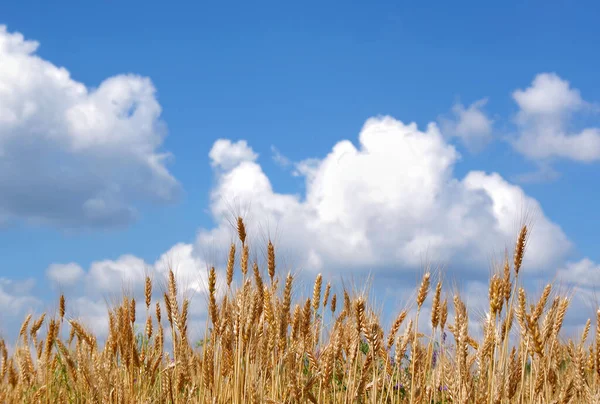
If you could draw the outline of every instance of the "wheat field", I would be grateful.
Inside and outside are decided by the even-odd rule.
[[[295,295],[295,277],[276,272],[275,247],[268,241],[266,269],[250,261],[244,220],[237,218],[238,240],[229,247],[224,294],[216,294],[216,268],[210,268],[208,280],[208,317],[205,336],[200,345],[189,340],[188,327],[189,300],[180,296],[172,269],[160,302],[153,298],[153,280],[146,278],[144,303],[126,296],[109,311],[109,334],[102,344],[81,322],[65,317],[66,298],[61,294],[56,316],[27,317],[21,326],[18,342],[9,356],[6,342],[0,339],[0,403],[490,403],[591,403],[600,401],[600,310],[595,321],[597,330],[590,336],[591,319],[576,340],[561,338],[561,329],[571,299],[558,294],[549,283],[539,298],[532,301],[518,282],[529,230],[523,225],[512,253],[489,279],[489,304],[480,336],[470,334],[469,324],[476,321],[459,294],[447,294],[438,273],[425,272],[410,305],[415,309],[400,311],[391,326],[384,326],[366,296],[324,282],[321,274],[316,277],[312,294],[303,298]],[[134,329],[136,308],[141,303],[146,309],[145,327],[140,333]],[[426,317],[422,309],[426,301],[431,308]],[[233,284],[234,275],[241,279],[237,288]]]

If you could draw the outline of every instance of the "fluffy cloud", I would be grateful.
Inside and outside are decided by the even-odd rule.
[[[395,276],[410,274],[427,259],[450,263],[468,281],[467,296],[485,296],[485,286],[475,279],[487,276],[491,256],[515,239],[523,210],[536,212],[534,230],[524,262],[528,272],[545,271],[563,260],[571,245],[560,228],[545,217],[539,203],[496,173],[473,171],[458,179],[452,171],[460,156],[434,123],[423,129],[386,116],[367,120],[356,143],[346,139],[336,143],[325,157],[297,162],[293,175],[305,179],[305,195],[278,193],[258,162],[258,156],[245,141],[217,140],[209,154],[218,181],[211,193],[211,211],[217,226],[200,230],[195,244],[178,243],[152,264],[132,255],[92,263],[86,271],[75,263],[50,265],[46,276],[58,286],[79,286],[69,298],[70,314],[82,316],[100,334],[106,330],[106,295],[120,295],[124,286],[140,298],[146,273],[163,283],[169,268],[175,268],[182,293],[199,294],[206,292],[206,260],[201,255],[215,246],[226,248],[232,237],[231,202],[244,207],[254,254],[258,257],[260,234],[277,226],[279,257],[286,257],[296,267],[332,273],[375,270]],[[176,198],[180,186],[165,166],[170,155],[161,150],[166,131],[151,80],[135,75],[110,76],[94,89],[71,78],[68,71],[36,56],[38,43],[0,27],[0,223],[18,219],[70,227],[123,225],[135,219],[137,201],[169,202]],[[554,74],[540,74],[528,89],[515,91],[512,96],[520,108],[517,119],[520,134],[514,145],[521,153],[537,161],[555,157],[591,162],[600,158],[600,133],[598,127],[569,132],[571,115],[590,107],[574,88]],[[466,107],[459,104],[453,108],[454,119],[442,120],[442,130],[473,147],[489,141],[493,122],[483,111],[485,99]],[[31,293],[31,284],[0,279],[0,304],[17,312],[40,303]],[[569,265],[561,274],[572,281],[599,268],[586,260]],[[204,303],[192,305],[194,321],[206,314]]]
[[[69,285],[76,283],[83,283],[85,294],[97,296],[104,295],[119,295],[124,289],[129,292],[138,293],[143,290],[146,275],[164,283],[171,268],[175,273],[182,292],[204,292],[206,283],[206,264],[194,252],[192,244],[179,243],[160,256],[154,263],[147,263],[140,258],[130,254],[125,254],[114,260],[105,260],[93,262],[87,271],[83,270],[79,265],[73,263],[65,264],[53,264],[48,267],[46,275],[56,286]]]
[[[513,97],[521,109],[524,114],[554,116],[575,111],[582,107],[584,103],[578,90],[570,88],[570,84],[555,74],[545,73],[541,73],[536,76],[533,81],[531,86],[525,90],[517,90],[513,92]]]
[[[582,286],[592,288],[600,287],[600,264],[598,264],[588,258],[583,258],[582,260],[574,262],[567,263],[564,268],[560,269],[557,273],[558,279],[569,284]]]
[[[28,279],[24,281],[16,281],[4,278],[0,278],[0,306],[4,307],[3,313],[20,314],[23,310],[28,309],[40,303],[39,299],[33,296],[32,290],[35,283],[35,279]]]
[[[154,282],[153,296],[156,301],[162,301],[162,293],[166,290],[168,271],[173,268],[177,281],[179,293],[195,302],[190,307],[191,320],[197,322],[205,316],[206,308],[203,299],[207,290],[207,265],[195,254],[192,244],[179,243],[160,256],[154,263],[150,264],[135,256],[127,254],[113,260],[94,261],[87,271],[76,264],[53,264],[46,270],[46,276],[58,287],[78,285],[81,287],[67,290],[68,316],[79,318],[101,337],[105,337],[108,330],[108,309],[112,304],[117,303],[123,292],[136,298],[138,302],[144,301],[144,288],[146,275],[150,276]],[[138,305],[138,318],[145,317],[145,307]],[[223,280],[223,274],[219,272],[219,279]],[[0,292],[0,304],[3,296]],[[220,286],[219,293],[224,290]]]
[[[491,141],[492,136],[493,120],[489,118],[482,109],[487,103],[487,99],[482,99],[473,103],[467,107],[459,103],[455,104],[452,109],[453,118],[442,117],[440,121],[442,132],[447,135],[457,137],[472,151],[477,151]]]
[[[234,143],[227,139],[219,139],[214,144],[209,154],[212,166],[227,170],[232,168],[244,161],[253,161],[257,159],[258,155],[249,148],[244,140]]]
[[[447,143],[434,123],[421,130],[414,123],[406,124],[390,117],[379,117],[367,120],[359,135],[357,146],[348,140],[339,141],[325,157],[297,163],[297,172],[305,180],[306,192],[304,196],[276,192],[257,159],[257,155],[245,141],[217,140],[209,155],[218,180],[211,194],[211,211],[216,224],[214,228],[200,230],[195,244],[177,244],[152,264],[127,254],[117,259],[95,262],[79,277],[85,294],[77,305],[92,308],[86,321],[102,321],[101,296],[120,294],[123,285],[141,298],[145,273],[163,281],[169,267],[175,267],[182,291],[202,296],[194,302],[192,321],[205,317],[206,270],[208,262],[222,265],[226,250],[234,235],[231,219],[233,203],[239,208],[247,220],[252,259],[262,257],[266,236],[274,237],[281,262],[279,273],[289,270],[321,271],[329,278],[335,275],[350,277],[366,270],[379,272],[378,278],[411,279],[426,259],[448,265],[467,287],[462,292],[477,314],[485,315],[479,296],[486,296],[486,284],[479,282],[488,276],[491,257],[502,254],[504,245],[511,249],[522,219],[531,219],[533,232],[523,265],[528,275],[549,271],[563,260],[571,245],[560,228],[545,217],[539,203],[496,173],[470,172],[463,178],[457,178],[452,171],[460,156],[453,146]],[[48,270],[55,279],[62,279],[57,270]],[[225,275],[220,271],[217,279],[222,281]]]
[[[96,337],[102,339],[107,336],[109,319],[108,312],[110,300],[99,298],[93,298],[85,296],[76,296],[75,298],[67,297],[66,302],[66,318],[75,318],[82,321]],[[141,307],[136,307],[136,318],[142,318]]]
[[[161,108],[156,98],[155,89],[149,79],[134,75],[121,75],[107,78],[97,88],[91,89],[73,79],[65,68],[58,67],[36,55],[38,43],[24,38],[21,34],[8,32],[5,26],[0,25],[0,193],[0,221],[24,219],[31,222],[52,224],[68,227],[124,225],[136,218],[135,204],[141,200],[169,202],[178,196],[179,184],[164,166],[170,154],[160,151],[167,127],[160,120]]]
[[[471,172],[462,179],[454,178],[453,168],[459,157],[457,151],[445,141],[435,124],[428,125],[425,131],[419,131],[416,124],[405,124],[390,117],[369,118],[359,136],[358,147],[348,140],[339,141],[326,157],[299,164],[297,171],[304,176],[306,183],[306,196],[277,193],[255,158],[255,154],[244,142],[233,143],[232,160],[220,159],[218,165],[231,167],[218,173],[218,183],[212,193],[212,212],[218,225],[215,229],[199,231],[198,245],[226,245],[231,236],[230,216],[232,199],[241,206],[249,206],[256,231],[266,225],[276,225],[281,237],[279,245],[292,254],[295,263],[302,267],[318,270],[387,269],[395,271],[411,271],[422,263],[424,256],[459,266],[463,271],[487,271],[491,256],[513,241],[518,230],[522,212],[534,212],[534,233],[525,259],[529,271],[543,270],[560,261],[569,249],[570,243],[560,228],[545,217],[537,201],[525,195],[522,189],[509,183],[496,173]],[[219,156],[227,155],[221,148]],[[249,156],[240,160],[239,155]]]
[[[600,160],[600,127],[588,127],[577,131],[572,129],[573,124],[572,119],[573,114],[589,109],[591,105],[583,100],[578,90],[571,88],[570,83],[562,79],[555,74],[545,73],[536,76],[530,87],[524,90],[520,89],[513,92],[513,97],[519,107],[516,122],[520,134],[513,144],[516,150],[532,160],[542,161],[554,158],[560,158],[573,160],[581,162],[591,162]]]
[[[19,325],[23,320],[25,314],[40,307],[42,303],[40,299],[36,297],[33,291],[36,282],[32,278],[20,281],[0,277],[0,305],[3,309],[0,312],[0,337],[12,339],[17,337]]]
[[[70,263],[66,264],[53,264],[48,267],[46,273],[47,277],[55,284],[58,286],[72,286],[78,283],[84,274],[84,270],[76,263]]]

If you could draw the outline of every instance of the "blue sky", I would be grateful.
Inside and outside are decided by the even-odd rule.
[[[65,285],[47,274],[51,265],[78,264],[72,292],[77,299],[92,296],[94,279],[89,266],[102,260],[127,272],[127,265],[114,264],[127,253],[150,265],[179,242],[190,246],[190,262],[205,263],[203,253],[224,241],[223,202],[211,200],[211,192],[252,205],[265,217],[290,223],[297,219],[279,210],[296,210],[324,239],[338,237],[329,222],[340,221],[343,230],[356,229],[356,244],[337,246],[342,250],[364,245],[374,255],[388,244],[370,230],[383,218],[355,213],[381,209],[381,197],[403,232],[397,241],[440,246],[440,259],[474,268],[482,265],[482,258],[463,257],[465,248],[502,249],[511,239],[507,231],[495,229],[487,240],[485,229],[474,229],[458,243],[448,241],[456,225],[468,227],[470,220],[448,218],[452,208],[493,227],[519,217],[495,216],[488,211],[507,195],[525,194],[541,206],[539,242],[552,251],[547,259],[532,260],[540,279],[552,278],[559,272],[568,280],[597,276],[600,259],[596,244],[600,158],[600,83],[597,78],[598,6],[595,2],[508,2],[493,6],[480,2],[403,4],[390,2],[212,4],[127,1],[61,2],[60,6],[41,1],[10,1],[0,4],[1,38],[40,43],[32,52],[0,47],[0,82],[15,96],[0,104],[0,139],[5,136],[4,166],[7,174],[0,189],[0,252],[3,258],[4,300],[30,295],[44,302]],[[338,141],[348,140],[360,151],[359,133],[369,118],[386,115],[429,134],[427,144],[369,143],[384,154],[383,165],[350,158],[343,172],[299,164],[309,158],[325,162]],[[414,206],[380,193],[372,178],[383,176],[401,185],[389,191],[410,194],[414,188],[401,186],[410,178],[424,181],[422,205],[427,205],[430,190],[437,202],[421,214],[394,210]],[[144,108],[139,118],[106,130],[99,122],[115,112],[101,102],[112,97]],[[407,257],[393,254],[377,263],[358,263],[356,271],[371,270],[389,276],[391,267],[416,268]],[[70,108],[93,105],[108,114],[92,127],[68,121]],[[299,266],[339,274],[334,260],[317,246],[309,260],[293,259]],[[403,136],[414,130],[384,120],[373,123],[373,130]],[[71,75],[62,81],[44,73],[47,66],[64,67]],[[230,139],[219,158],[208,156],[218,139]],[[393,146],[417,147],[416,161],[401,152],[394,155]],[[86,95],[71,96],[59,82],[86,89]],[[91,95],[113,77],[121,77],[97,99]],[[312,233],[299,230],[300,245],[310,250]],[[76,213],[90,199],[94,210],[94,218]],[[487,177],[465,184],[462,180],[471,172],[482,171]],[[315,171],[314,194],[314,204],[304,194]],[[154,167],[147,162],[167,151],[169,160]],[[422,162],[441,157],[450,159],[445,168]],[[260,198],[272,191],[278,195],[276,207]],[[79,123],[99,109],[78,109]],[[18,58],[17,76],[2,55]],[[342,216],[328,210],[338,202],[348,208]],[[262,194],[251,194],[239,181],[253,183]],[[35,56],[47,64],[25,72]],[[228,174],[248,163],[240,181]],[[37,105],[30,116],[21,115],[28,101]],[[273,158],[274,147],[290,164],[282,165]],[[430,121],[438,125],[440,136],[427,132]],[[504,183],[492,185],[492,173],[498,173]],[[427,218],[439,216],[443,226],[432,225]],[[469,270],[464,276],[479,280],[482,274]],[[2,109],[18,121],[2,121]],[[79,281],[90,294],[77,294]],[[474,244],[474,239],[486,239],[486,245]],[[281,242],[289,252],[295,243]],[[343,197],[326,195],[339,189]],[[393,165],[400,158],[413,163]],[[427,177],[435,184],[427,189]],[[518,103],[517,89],[524,94]]]

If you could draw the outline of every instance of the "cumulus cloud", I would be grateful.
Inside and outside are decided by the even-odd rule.
[[[255,243],[265,226],[276,225],[281,236],[277,245],[299,268],[332,273],[372,270],[395,275],[410,274],[423,263],[424,257],[454,265],[466,280],[487,276],[491,255],[514,241],[523,209],[536,211],[534,230],[524,263],[529,272],[543,271],[562,261],[571,245],[559,226],[546,218],[538,202],[499,174],[473,171],[458,179],[453,170],[460,156],[434,123],[422,128],[386,116],[367,119],[356,142],[346,139],[335,144],[326,156],[296,163],[293,175],[305,179],[306,195],[278,193],[258,162],[258,154],[243,140],[217,139],[208,155],[218,180],[211,194],[210,210],[217,226],[199,231],[195,244],[178,243],[152,264],[132,255],[94,262],[85,270],[75,263],[53,264],[47,270],[47,277],[57,285],[77,286],[69,306],[100,333],[106,332],[106,296],[119,295],[124,287],[140,297],[146,273],[163,280],[170,267],[175,268],[182,293],[196,294],[206,292],[206,262],[200,254],[213,246],[227,246],[231,239],[231,201],[248,208],[250,240]],[[181,188],[166,166],[171,155],[161,150],[166,133],[155,89],[150,79],[131,74],[108,77],[95,89],[73,79],[67,70],[35,55],[39,44],[0,27],[0,223],[21,220],[67,227],[113,226],[127,224],[136,218],[136,204],[141,201],[169,202],[175,199]],[[520,109],[516,119],[520,135],[514,144],[519,152],[537,161],[555,157],[591,162],[600,158],[600,131],[593,127],[571,132],[570,116],[589,107],[577,91],[555,74],[538,75],[529,88],[512,94]],[[471,147],[487,142],[491,136],[493,121],[484,113],[485,99],[467,106],[456,104],[453,118],[442,122],[442,129]],[[17,312],[40,303],[31,292],[32,284],[0,279],[0,304]],[[589,261],[569,265],[564,275],[592,273],[596,266]],[[468,284],[468,295],[483,294],[486,288],[475,280]],[[205,315],[205,304],[192,305],[195,320]]]
[[[193,321],[205,316],[206,268],[211,258],[206,256],[215,246],[226,249],[234,236],[231,222],[232,202],[242,209],[247,222],[252,258],[260,259],[266,236],[275,237],[278,255],[292,265],[280,265],[280,274],[288,270],[319,271],[329,278],[342,274],[346,277],[377,271],[379,278],[409,279],[427,260],[447,264],[467,287],[462,291],[469,302],[481,300],[472,296],[486,295],[486,285],[480,282],[488,276],[492,257],[502,254],[505,245],[511,249],[522,219],[533,219],[533,233],[527,248],[524,265],[528,275],[546,273],[563,261],[571,245],[558,225],[547,218],[538,202],[499,174],[473,171],[458,179],[453,170],[461,155],[441,134],[436,124],[430,124],[421,130],[413,123],[407,124],[390,117],[376,117],[366,121],[355,144],[349,140],[338,141],[326,156],[297,164],[298,173],[306,182],[306,195],[278,193],[258,162],[258,156],[245,141],[217,140],[209,154],[217,180],[211,195],[210,209],[215,223],[213,228],[199,230],[195,244],[177,244],[152,264],[127,254],[117,259],[93,262],[80,278],[91,307],[95,307],[89,320],[95,321],[102,295],[120,294],[123,284],[142,297],[144,276],[148,273],[164,279],[169,267],[176,268],[181,289],[202,296],[194,305]],[[217,278],[222,282],[224,275],[220,270]],[[476,304],[473,310],[484,312]]]
[[[120,75],[107,78],[96,88],[89,88],[72,78],[65,68],[56,66],[36,55],[39,44],[7,30],[6,26],[0,26],[0,221],[20,220],[66,227],[114,226],[127,224],[136,218],[136,205],[140,200],[164,203],[174,201],[180,190],[179,184],[165,166],[170,155],[160,150],[166,133],[166,125],[160,120],[161,108],[156,98],[156,91],[150,79],[134,75]]]
[[[49,266],[46,272],[47,277],[52,281],[60,285],[65,284],[82,283],[85,289],[83,292],[87,295],[119,295],[123,290],[135,293],[143,290],[146,275],[164,283],[170,269],[174,271],[182,292],[204,292],[206,283],[206,264],[194,251],[193,244],[178,243],[165,252],[153,263],[147,263],[142,259],[130,254],[123,255],[114,260],[110,259],[92,262],[89,269],[85,270],[75,263],[63,264],[56,263]]]
[[[161,301],[163,292],[166,288],[169,269],[174,270],[180,295],[195,301],[190,308],[191,321],[197,321],[205,316],[206,308],[203,299],[207,290],[207,265],[195,252],[192,244],[179,243],[160,256],[154,263],[147,263],[140,258],[129,254],[124,255],[113,260],[94,261],[86,271],[77,264],[51,264],[45,274],[51,281],[61,286],[66,285],[70,286],[77,285],[81,287],[71,289],[67,292],[69,304],[68,316],[79,318],[101,337],[105,337],[108,330],[108,314],[107,309],[117,302],[124,292],[140,301],[144,300],[145,277],[149,276],[153,280],[154,286],[153,294],[155,301]],[[138,305],[139,318],[145,317],[145,307]],[[224,279],[222,274],[219,270],[219,279]],[[219,294],[224,290],[220,286]],[[0,292],[0,304],[3,296]]]
[[[24,280],[16,280],[0,277],[0,305],[2,309],[0,312],[0,336],[6,337],[7,333],[15,338],[14,332],[18,332],[19,325],[26,313],[38,308],[41,306],[42,302],[33,291],[35,284],[35,279],[31,278]]]
[[[300,266],[317,270],[358,269],[386,269],[396,271],[410,271],[421,264],[424,256],[458,265],[465,271],[487,270],[491,255],[514,241],[524,209],[535,212],[533,237],[528,248],[526,263],[531,271],[542,270],[562,259],[571,245],[560,228],[545,217],[539,203],[525,194],[521,188],[508,182],[496,173],[471,172],[462,179],[454,177],[453,168],[460,156],[454,147],[446,142],[435,124],[429,124],[423,132],[414,124],[406,124],[390,117],[368,119],[359,135],[358,147],[348,140],[339,141],[327,156],[299,165],[298,173],[306,179],[306,196],[276,192],[258,162],[253,159],[237,160],[218,174],[218,182],[212,193],[211,210],[218,225],[215,229],[199,231],[198,245],[227,243],[230,236],[230,200],[251,207],[252,217],[264,224],[276,224],[281,234],[280,246],[299,255],[296,259]],[[250,156],[255,155],[246,143],[233,143],[231,148]]]
[[[515,149],[527,157],[535,161],[542,161],[559,158],[589,163],[600,160],[600,127],[588,127],[577,130],[573,129],[573,115],[590,109],[591,104],[583,100],[578,90],[571,87],[569,82],[552,73],[543,73],[536,76],[531,85],[526,89],[519,89],[513,92],[513,98],[518,105],[519,109],[516,119],[519,135],[513,142]]]
[[[525,264],[534,266],[530,269],[549,269],[555,264],[560,262],[571,247],[571,243],[558,225],[554,223],[544,216],[541,206],[538,201],[526,195],[520,187],[509,183],[497,173],[489,174],[472,170],[463,181],[466,188],[473,191],[483,190],[491,200],[491,207],[495,221],[495,225],[501,234],[508,236],[514,233],[516,220],[527,219],[522,217],[524,206],[527,210],[525,217],[530,211],[532,223],[528,223],[532,232],[530,241],[527,246]],[[552,252],[548,251],[549,246],[558,249]]]
[[[247,142],[243,140],[233,143],[228,139],[219,139],[214,144],[209,154],[212,166],[220,168],[224,170],[228,170],[245,161],[253,161],[257,159],[258,155],[252,151],[252,149],[248,147]]]
[[[600,287],[600,264],[596,263],[588,258],[584,258],[578,261],[565,263],[567,264],[557,272],[557,278],[569,284],[583,286],[591,288],[595,288]]]
[[[124,255],[115,260],[105,260],[92,263],[86,277],[86,281],[88,288],[105,293],[112,292],[116,293],[120,292],[122,287],[132,287],[139,286],[144,282],[146,270],[146,263],[141,259],[132,255]]]
[[[453,118],[441,117],[440,122],[442,132],[447,135],[453,137],[457,137],[472,151],[478,151],[490,142],[492,137],[493,122],[482,109],[487,103],[488,99],[482,99],[473,103],[467,107],[460,103],[456,103],[452,108]]]
[[[24,310],[36,305],[41,301],[33,295],[32,290],[35,284],[35,280],[31,278],[23,281],[17,281],[5,278],[0,278],[0,305],[4,308],[3,313],[7,313],[16,314],[20,313]]]
[[[69,263],[65,264],[52,264],[47,268],[46,273],[47,277],[57,286],[72,286],[76,284],[84,275],[84,271],[78,264],[74,263]]]
[[[536,76],[533,81],[531,86],[525,90],[517,90],[513,92],[513,97],[523,112],[527,114],[538,115],[558,115],[570,112],[575,111],[583,106],[584,102],[581,97],[579,90],[571,88],[569,82],[562,79],[556,74],[548,73],[541,73]]]
[[[580,335],[587,320],[594,317],[600,304],[599,292],[600,282],[600,264],[586,257],[578,261],[565,262],[556,273],[556,282],[561,292],[566,293],[571,297],[571,301],[567,315],[565,327],[565,331],[566,335]]]
[[[109,318],[108,311],[111,303],[108,299],[100,298],[93,298],[86,296],[77,296],[73,297],[69,297],[66,316],[69,318],[76,318],[82,321],[96,337],[102,339],[106,337],[108,333],[108,328]],[[141,312],[142,307],[136,307],[136,318],[144,318],[140,316],[146,313]]]

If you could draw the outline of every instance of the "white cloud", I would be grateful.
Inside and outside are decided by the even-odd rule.
[[[213,167],[218,167],[225,170],[228,170],[245,161],[253,161],[257,159],[258,155],[247,145],[246,141],[242,140],[234,143],[227,139],[219,139],[214,144],[209,154]]]
[[[130,288],[142,285],[144,281],[147,267],[146,263],[141,259],[132,255],[124,255],[115,260],[105,260],[92,263],[86,277],[87,286],[89,290],[97,291],[105,293],[111,292],[115,293],[119,293],[123,287]]]
[[[473,103],[466,108],[460,103],[455,104],[452,109],[453,119],[442,117],[440,120],[442,131],[446,135],[460,138],[463,143],[472,151],[477,151],[491,141],[492,137],[493,120],[489,118],[482,109],[487,103],[488,99],[482,99]]]
[[[430,124],[425,131],[419,131],[415,124],[405,124],[390,117],[368,119],[360,133],[358,149],[348,140],[339,141],[327,156],[320,160],[313,159],[298,172],[306,178],[306,196],[277,193],[256,161],[245,160],[218,174],[218,183],[212,193],[212,213],[218,224],[216,229],[199,231],[198,245],[226,245],[231,235],[231,200],[235,199],[238,204],[248,206],[255,221],[249,225],[256,232],[266,224],[276,227],[281,236],[280,247],[296,255],[295,259],[301,267],[324,270],[379,269],[385,268],[395,271],[409,271],[420,265],[424,256],[461,266],[468,272],[488,266],[491,255],[514,241],[523,209],[536,211],[534,232],[526,258],[527,271],[543,270],[562,259],[571,245],[560,228],[545,217],[537,201],[525,195],[522,189],[509,183],[496,173],[471,172],[463,179],[454,178],[453,168],[459,156],[454,147],[446,143],[435,124]],[[249,146],[232,144],[235,149]]]
[[[539,162],[535,170],[533,171],[523,173],[515,176],[515,181],[522,184],[533,183],[545,183],[556,180],[561,177],[561,174],[557,171],[549,164],[546,162]]]
[[[291,165],[292,164],[290,160],[279,151],[276,147],[272,145],[271,147],[272,157],[273,161],[278,165],[283,168],[285,168]]]
[[[9,342],[13,342],[18,337],[18,329],[26,314],[38,308],[42,305],[42,301],[37,297],[33,291],[36,281],[32,278],[20,281],[0,277],[0,306],[2,309],[0,312],[0,337],[9,339]]]
[[[66,292],[68,313],[69,317],[79,318],[93,330],[101,338],[105,337],[108,331],[108,308],[117,303],[124,292],[136,298],[138,302],[138,319],[145,315],[144,298],[144,288],[146,274],[153,279],[153,301],[162,301],[162,294],[166,289],[169,269],[173,269],[176,277],[180,297],[184,296],[192,301],[189,312],[192,322],[197,322],[206,315],[205,294],[207,290],[207,278],[206,263],[195,255],[191,244],[179,243],[160,256],[153,264],[149,264],[140,258],[129,254],[124,255],[114,260],[106,260],[93,262],[87,272],[75,264],[52,264],[45,273],[49,279],[60,284],[80,285],[80,288],[73,288]],[[218,270],[218,287],[223,283],[223,272]],[[0,287],[0,303],[2,303],[2,295]],[[220,287],[219,294],[224,291]]]
[[[520,133],[513,143],[516,150],[532,160],[542,161],[554,158],[560,158],[573,160],[581,162],[592,162],[600,160],[600,127],[589,127],[578,130],[572,130],[573,123],[572,118],[573,114],[589,109],[591,105],[583,100],[578,90],[571,88],[570,83],[555,74],[543,73],[536,76],[530,87],[524,90],[519,89],[513,92],[513,97],[519,107],[516,122]]]
[[[163,254],[153,263],[147,263],[142,259],[130,254],[123,255],[114,260],[105,260],[92,262],[87,272],[76,264],[53,264],[48,267],[46,275],[50,280],[59,284],[72,284],[82,282],[85,289],[78,291],[91,296],[107,295],[111,296],[118,295],[124,290],[135,293],[143,291],[146,274],[164,285],[169,269],[174,270],[181,292],[204,292],[206,283],[206,263],[195,255],[192,244],[178,243]]]
[[[554,291],[559,293],[563,296],[565,295],[570,298],[570,302],[562,329],[562,333],[565,338],[579,338],[581,335],[587,320],[591,319],[593,325],[595,321],[596,313],[600,303],[598,293],[593,284],[587,285],[576,285],[570,284],[568,288],[559,283],[559,287],[554,287]]]
[[[69,263],[65,264],[53,264],[48,267],[46,273],[47,277],[57,286],[71,286],[76,284],[84,275],[84,271],[78,264],[74,263]]]
[[[32,222],[58,225],[64,227],[114,226],[129,223],[136,218],[136,203],[142,200],[169,202],[177,197],[180,187],[164,165],[170,156],[160,150],[166,131],[164,123],[160,120],[161,108],[156,98],[155,89],[149,79],[134,75],[120,75],[107,78],[96,88],[89,88],[72,78],[66,68],[58,67],[36,55],[38,43],[24,38],[21,34],[8,32],[6,26],[0,25],[0,193],[0,220],[6,221],[23,219]]]
[[[217,140],[209,154],[218,179],[211,195],[211,211],[216,224],[213,229],[200,229],[195,245],[182,243],[175,245],[152,264],[132,255],[92,263],[82,275],[77,269],[71,269],[83,287],[77,305],[84,315],[84,321],[104,324],[105,308],[101,296],[118,296],[124,287],[142,300],[144,276],[150,273],[163,286],[169,267],[175,268],[181,292],[199,295],[192,306],[192,321],[198,321],[206,315],[207,262],[214,262],[220,269],[234,231],[231,224],[232,200],[245,214],[252,254],[261,259],[265,233],[273,230],[279,257],[286,261],[280,270],[319,270],[329,277],[343,273],[346,278],[356,271],[376,271],[396,277],[409,277],[427,260],[450,265],[467,287],[464,291],[469,300],[485,291],[478,281],[487,276],[492,256],[502,254],[504,246],[512,247],[522,219],[532,219],[526,213],[535,213],[533,231],[525,257],[524,268],[529,275],[546,273],[563,261],[572,245],[559,227],[545,217],[538,202],[497,173],[471,171],[462,178],[455,177],[453,169],[460,157],[454,147],[447,143],[435,124],[430,124],[421,132],[414,123],[406,124],[390,117],[368,119],[362,129],[356,146],[349,140],[339,141],[325,157],[297,164],[298,174],[306,180],[306,192],[304,196],[276,192],[258,162],[256,154],[245,141]],[[48,277],[58,277],[59,265],[48,270]],[[483,316],[485,308],[480,309],[475,298],[473,309]],[[219,270],[218,281],[223,282],[223,271]],[[83,309],[90,306],[89,316]]]
[[[562,79],[556,74],[548,73],[541,73],[536,76],[533,81],[531,86],[525,90],[517,90],[513,92],[513,97],[521,109],[522,113],[534,115],[548,115],[553,116],[563,114],[580,109],[584,104],[579,91],[571,88],[569,82]]]
[[[100,333],[105,332],[107,319],[104,295],[120,294],[124,286],[139,297],[147,272],[157,278],[166,276],[170,264],[175,268],[181,292],[204,293],[206,289],[206,264],[199,253],[213,246],[227,246],[231,238],[231,199],[249,208],[249,231],[256,241],[262,225],[276,225],[281,236],[278,251],[286,253],[302,268],[325,271],[384,270],[410,274],[422,263],[424,256],[458,266],[466,279],[480,277],[482,267],[487,270],[491,253],[514,240],[523,207],[537,211],[533,236],[528,246],[525,264],[529,272],[542,271],[563,260],[571,245],[560,228],[545,217],[538,202],[496,173],[470,172],[463,178],[456,178],[453,169],[460,156],[453,146],[447,143],[435,124],[430,124],[423,130],[390,117],[367,119],[356,145],[348,140],[339,141],[322,159],[310,159],[296,164],[294,175],[305,177],[306,196],[276,192],[258,162],[258,156],[245,141],[217,140],[208,155],[219,179],[211,194],[211,210],[217,227],[200,230],[195,245],[179,243],[151,264],[132,255],[92,263],[86,271],[75,263],[51,265],[47,270],[48,279],[60,285],[82,285],[70,299],[73,314],[79,314]],[[122,225],[134,219],[138,200],[169,202],[177,196],[180,186],[165,166],[170,154],[160,151],[167,130],[160,119],[161,109],[150,79],[134,75],[121,75],[107,78],[96,88],[89,88],[70,77],[69,72],[35,55],[39,44],[0,27],[0,221],[25,220],[69,227]],[[520,109],[517,119],[521,136],[515,143],[516,149],[536,161],[556,156],[589,162],[600,158],[600,129],[586,128],[577,133],[568,133],[570,115],[589,106],[567,82],[550,73],[537,76],[530,88],[512,93]],[[450,135],[459,137],[470,147],[490,140],[493,122],[483,111],[486,100],[477,101],[468,107],[458,104],[453,109],[454,119],[441,122]],[[0,279],[0,304],[17,312],[40,302],[31,293],[32,284]],[[598,266],[585,260],[568,266],[564,276],[591,274]],[[195,318],[205,315],[205,304],[192,305]],[[469,294],[484,290],[468,283]]]
[[[97,338],[101,340],[107,337],[109,318],[108,311],[113,302],[107,299],[99,298],[94,299],[86,296],[66,297],[66,317],[70,319],[74,318],[82,321]],[[136,309],[136,316],[139,318],[141,306],[137,304]]]
[[[40,303],[40,300],[33,295],[32,290],[35,284],[35,280],[31,278],[23,281],[17,281],[5,278],[0,278],[0,305],[3,309],[4,314],[16,315],[20,314],[24,310],[36,305]]]
[[[528,275],[546,273],[563,260],[571,245],[560,228],[545,217],[539,203],[496,173],[471,171],[463,178],[456,178],[452,170],[460,157],[454,147],[446,142],[435,124],[429,124],[423,132],[414,124],[405,124],[390,117],[368,119],[360,133],[357,147],[348,140],[338,142],[327,156],[297,165],[306,182],[306,196],[276,192],[257,160],[257,155],[246,142],[217,141],[210,154],[218,180],[211,194],[211,211],[216,224],[213,229],[200,229],[195,245],[181,243],[174,246],[153,264],[131,255],[93,263],[79,281],[85,287],[76,302],[86,322],[106,324],[102,296],[120,295],[123,285],[142,300],[144,276],[149,272],[163,286],[169,266],[176,270],[181,292],[195,294],[191,320],[197,322],[206,315],[207,262],[215,258],[215,265],[225,259],[227,247],[233,236],[231,201],[235,201],[246,215],[252,257],[261,258],[265,233],[273,230],[279,258],[284,260],[280,273],[290,270],[320,270],[327,277],[342,275],[347,278],[357,271],[379,271],[379,275],[409,278],[427,260],[450,264],[467,288],[462,291],[474,311],[483,316],[485,308],[476,296],[485,295],[485,285],[478,281],[488,275],[492,255],[503,253],[503,246],[511,247],[519,227],[523,212],[535,213],[533,231],[525,258],[524,269]],[[218,282],[223,283],[224,273],[219,269]],[[89,316],[84,310],[91,307]]]
[[[559,280],[566,282],[569,284],[578,285],[593,288],[600,287],[600,264],[598,264],[588,258],[584,258],[579,261],[573,262],[569,262],[556,273]]]
[[[483,190],[491,198],[491,207],[495,221],[495,225],[501,234],[508,235],[513,234],[517,224],[515,220],[528,219],[521,216],[525,207],[526,213],[533,215],[530,229],[532,233],[527,247],[524,265],[530,265],[542,269],[547,269],[564,258],[571,246],[570,242],[557,224],[552,222],[543,216],[542,208],[536,200],[527,196],[521,188],[506,181],[497,173],[488,175],[482,172],[472,171],[462,180],[468,190]],[[556,250],[548,251],[549,246]]]

